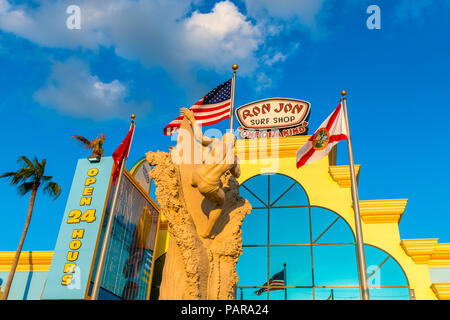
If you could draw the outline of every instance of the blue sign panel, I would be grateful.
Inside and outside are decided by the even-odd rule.
[[[99,237],[99,233],[104,213],[109,190],[113,161],[112,157],[103,157],[100,162],[91,162],[86,159],[79,159],[76,169],[56,244],[52,261],[43,294],[42,299],[85,299],[87,287],[91,273],[93,261]]]

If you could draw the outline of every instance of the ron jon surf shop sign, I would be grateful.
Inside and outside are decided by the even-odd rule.
[[[310,111],[310,103],[302,100],[283,98],[273,98],[256,101],[236,108],[236,115],[241,127],[238,127],[240,138],[264,138],[286,136],[305,135],[308,131],[308,122]]]

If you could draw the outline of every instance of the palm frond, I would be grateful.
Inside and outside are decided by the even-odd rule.
[[[6,178],[10,180],[10,184],[12,185],[16,185],[23,181],[27,180],[29,174],[24,174],[25,169],[20,169],[19,171],[15,172],[7,172],[1,175],[0,178]]]
[[[36,191],[39,186],[45,187],[43,191],[54,197],[54,199],[58,198],[61,193],[61,187],[56,183],[51,180],[53,176],[44,176],[45,168],[47,160],[45,159],[39,162],[39,160],[35,157],[32,161],[24,156],[20,156],[17,162],[23,162],[23,167],[15,172],[6,172],[0,175],[0,178],[6,178],[10,180],[10,184],[14,185],[18,185],[17,190],[20,195],[24,195],[36,188]]]
[[[40,180],[44,173],[45,169],[46,161],[48,160],[44,159],[43,159],[40,163],[36,157],[35,158],[34,160],[36,169],[35,181],[40,181]]]
[[[24,162],[24,167],[26,167],[26,165],[31,168],[34,168],[34,165],[32,161],[27,158],[27,157],[22,155],[22,156],[19,157],[17,161],[19,163]]]
[[[16,172],[6,172],[2,174],[1,173],[0,178],[8,178],[12,177],[16,175]]]
[[[32,191],[33,187],[36,184],[33,182],[24,182],[23,184],[19,185],[17,190],[20,195],[22,196],[28,193],[28,192]]]
[[[47,159],[46,161],[45,157],[40,163],[39,165],[41,168],[45,168],[46,164]]]
[[[40,179],[42,183],[45,183],[49,181],[54,177],[50,176],[41,176],[41,179]]]
[[[15,182],[12,184],[18,184],[16,183],[23,180],[27,180],[31,178],[31,179],[36,180],[35,178],[36,174],[36,170],[37,169],[33,168],[26,167],[19,170],[15,173],[15,177],[13,179]]]
[[[61,193],[61,187],[56,183],[51,181],[47,183],[43,189],[44,192],[49,194],[49,195],[54,197],[53,201],[54,200],[56,200],[59,196]]]

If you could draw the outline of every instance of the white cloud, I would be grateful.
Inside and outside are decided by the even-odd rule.
[[[0,0],[0,14],[6,13],[10,9],[10,5],[8,1],[6,0]]]
[[[70,16],[65,12],[68,6],[74,4],[71,0],[50,1],[38,0],[39,6],[14,5],[6,0],[0,0],[0,30],[13,33],[45,47],[56,48],[97,50],[101,46],[112,47],[118,56],[130,60],[138,61],[148,68],[161,67],[174,79],[185,84],[195,82],[192,70],[197,67],[222,73],[230,72],[230,66],[234,63],[239,63],[239,76],[249,76],[255,81],[263,77],[258,75],[261,67],[273,68],[286,60],[295,50],[283,51],[276,47],[274,39],[290,28],[305,28],[310,31],[316,28],[317,17],[321,11],[325,0],[244,0],[247,8],[247,16],[240,12],[236,5],[228,0],[217,2],[209,13],[192,10],[199,0],[78,0],[76,4],[81,8],[81,30],[69,30],[66,26],[66,19]]]
[[[235,5],[227,0],[216,4],[212,12],[203,14],[196,11],[185,21],[183,30],[185,35],[184,42],[187,50],[186,52],[189,59],[196,62],[203,62],[209,64],[217,69],[222,69],[229,68],[235,62],[244,62],[247,72],[252,71],[256,66],[257,59],[254,54],[259,47],[264,41],[262,33],[258,26],[252,24],[244,15],[240,13]]]
[[[89,6],[89,2],[86,2],[88,10],[83,10],[82,20],[84,27],[80,30],[69,30],[66,26],[66,20],[69,16],[66,12],[66,8],[70,3],[67,1],[41,1],[40,5],[36,8],[31,8],[25,5],[19,5],[13,6],[6,0],[0,0],[0,29],[6,32],[11,32],[17,35],[32,41],[40,45],[55,48],[66,48],[73,49],[82,47],[94,50],[100,45],[108,45],[109,42],[104,33],[98,29],[101,25],[101,15],[106,8],[104,0],[100,0],[95,2],[99,7]]]
[[[37,91],[34,95],[34,98],[43,105],[56,110],[62,114],[83,118],[99,119],[104,120],[115,118],[126,118],[133,112],[139,111],[144,109],[144,104],[137,103],[133,101],[128,102],[129,92],[127,85],[115,80],[107,83],[100,81],[98,77],[90,74],[87,64],[80,60],[72,58],[65,62],[55,62],[52,67],[51,74],[45,86]]]
[[[100,46],[113,46],[119,56],[127,59],[138,60],[146,66],[161,66],[173,73],[189,71],[192,62],[208,68],[228,70],[230,62],[239,59],[251,65],[257,64],[254,54],[263,39],[258,27],[249,22],[245,16],[240,13],[235,5],[228,1],[223,1],[216,4],[210,13],[193,12],[192,16],[188,16],[191,6],[191,1],[175,0],[154,1],[142,0],[117,0],[113,1],[101,0],[94,1],[86,0],[77,1],[81,11],[81,30],[68,30],[65,22],[69,15],[65,11],[70,2],[66,1],[49,2],[43,0],[38,8],[30,8],[26,6],[12,6],[5,0],[0,0],[0,29],[17,34],[42,46],[74,49],[79,47],[95,50]]]
[[[326,0],[275,0],[242,0],[245,2],[248,14],[256,19],[265,19],[276,20],[290,23],[286,28],[292,28],[305,27],[311,31],[315,31],[317,28],[317,18],[324,6]]]
[[[78,0],[77,4],[81,10],[81,30],[70,30],[66,28],[66,20],[69,16],[66,12],[67,6],[74,3],[67,0],[55,1],[41,1],[38,7],[32,8],[25,5],[10,5],[7,0],[0,0],[0,30],[11,32],[46,47],[71,49],[82,48],[96,51],[100,46],[113,46],[118,55],[126,59],[137,60],[147,67],[161,66],[170,73],[176,75],[189,73],[193,66],[200,66],[221,72],[229,71],[231,63],[241,63],[240,73],[251,73],[259,64],[256,53],[269,34],[277,30],[276,26],[262,26],[243,15],[233,3],[227,0],[216,3],[211,12],[201,13],[197,11],[191,13],[191,6],[197,2],[193,0],[168,0],[160,1],[138,0]]]

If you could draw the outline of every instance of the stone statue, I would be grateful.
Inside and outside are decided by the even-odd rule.
[[[239,195],[239,184],[236,179],[240,175],[238,160],[234,155],[233,148],[236,140],[233,134],[225,134],[222,139],[212,139],[203,135],[191,112],[186,109],[181,109],[183,118],[176,147],[171,149],[170,153],[160,152],[147,152],[147,160],[153,168],[149,174],[156,186],[156,197],[168,224],[169,241],[165,261],[160,289],[159,299],[216,299],[225,300],[234,299],[238,277],[236,271],[236,264],[242,252],[242,235],[241,227],[245,216],[251,212],[251,204]],[[194,150],[202,152],[201,161],[195,161]]]
[[[215,205],[209,214],[209,222],[205,232],[201,236],[213,238],[215,236],[211,234],[214,225],[221,213],[225,198],[225,194],[220,185],[220,179],[226,172],[230,172],[237,179],[240,175],[240,169],[237,158],[234,154],[234,148],[236,140],[235,136],[231,133],[225,133],[222,140],[207,137],[202,134],[201,130],[196,122],[192,111],[186,108],[181,108],[180,113],[191,123],[195,139],[205,147],[209,146],[211,150],[207,155],[204,163],[195,170],[192,175],[192,186],[197,187],[199,192]]]

